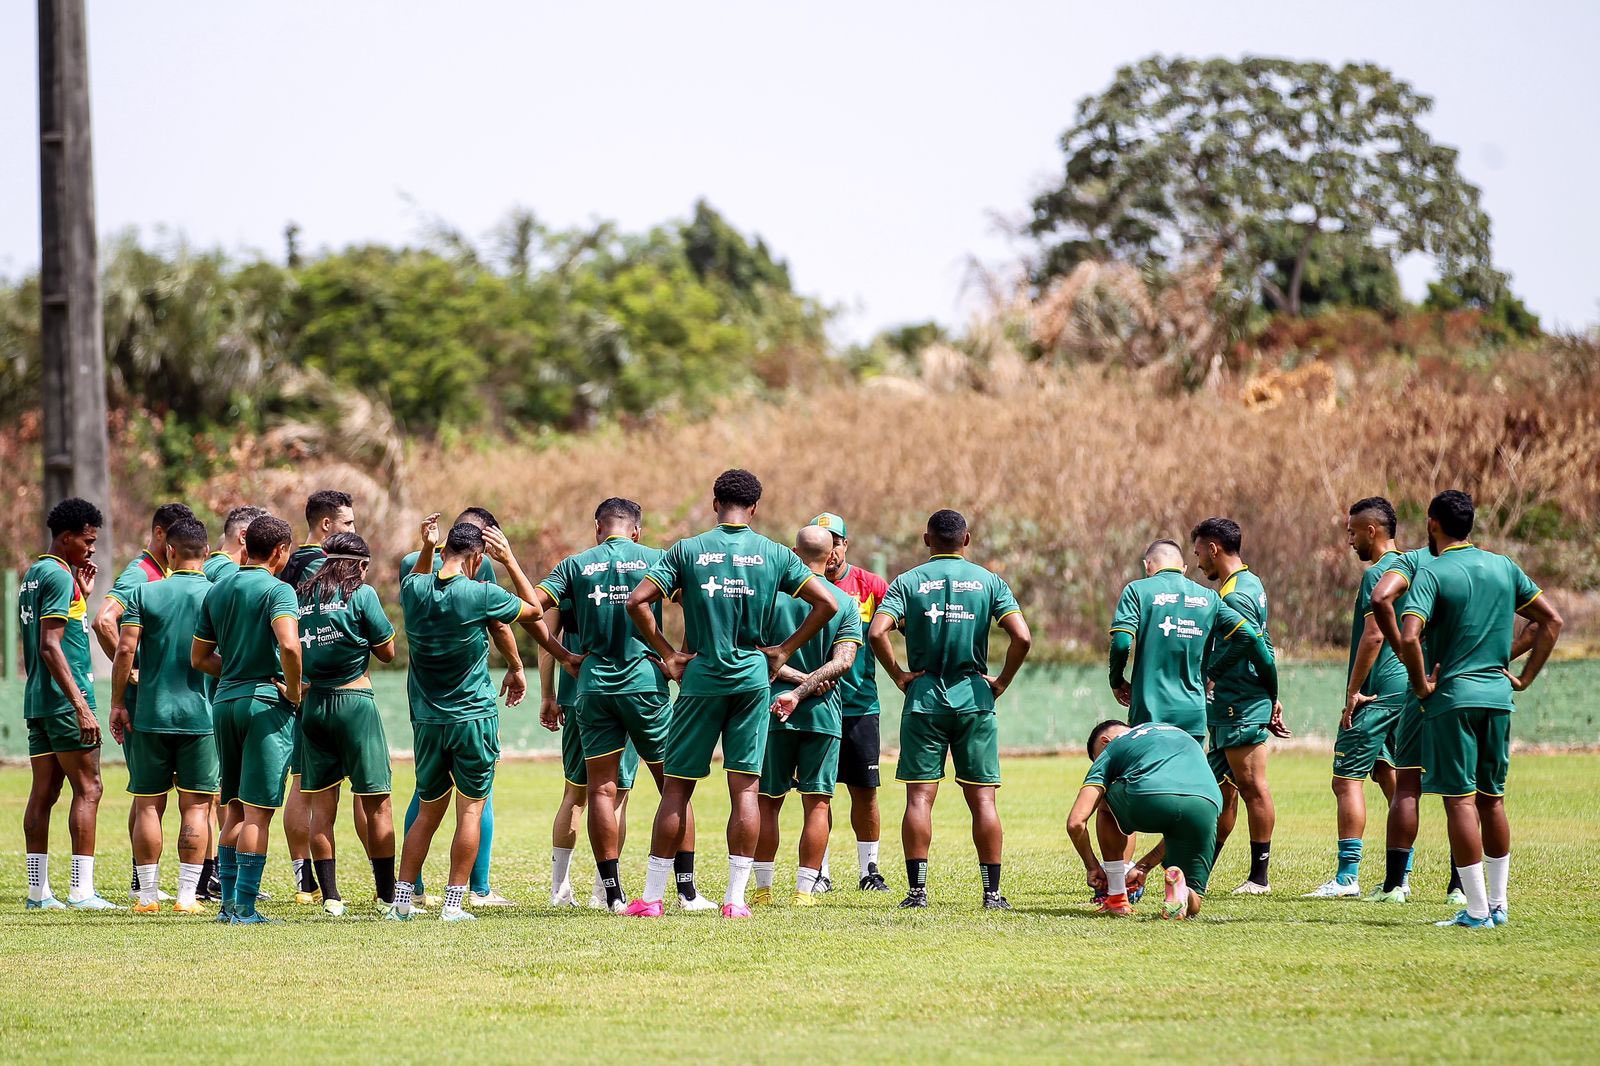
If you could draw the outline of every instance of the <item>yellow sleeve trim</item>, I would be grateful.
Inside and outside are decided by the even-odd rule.
[[[1013,614],[1021,614],[1020,606],[1016,608],[1013,608],[1004,612],[996,618],[997,622]]]
[[[834,645],[847,644],[863,645],[864,641],[860,638],[848,637],[841,637],[833,641]]]
[[[534,586],[536,590],[544,590],[554,601],[559,601],[561,597],[543,581]]]
[[[670,596],[671,592],[662,584],[660,580],[647,573],[644,577],[656,585],[658,589],[662,592],[663,596]]]
[[[271,621],[275,621],[284,618],[292,618],[298,622],[300,617],[298,613],[280,613],[272,616]]]
[[[1121,632],[1133,636],[1137,635],[1135,631],[1124,626],[1116,626],[1111,628],[1108,632],[1113,633]]]
[[[65,614],[48,614],[40,616],[40,620],[59,619],[64,620],[70,620],[70,616]]]
[[[142,628],[142,623],[135,621],[127,621],[119,621],[119,628]]]
[[[1526,601],[1518,606],[1516,610],[1520,611],[1528,606],[1542,595],[1542,589],[1535,592],[1535,594]]]
[[[1105,792],[1106,788],[1104,785],[1094,782],[1085,781],[1081,787],[1092,788]]]
[[[815,574],[809,576],[799,584],[791,594],[791,596],[797,598],[799,593],[809,582],[815,578]]]
[[[1428,616],[1420,611],[1413,609],[1408,609],[1402,613],[1401,617],[1410,616],[1415,616],[1425,623],[1428,621]]]
[[[396,632],[392,631],[387,638],[376,644],[370,645],[370,648],[379,648],[392,643],[396,640],[397,634]]]
[[[125,609],[127,605],[125,601],[117,594],[113,592],[108,592],[104,597],[105,600],[112,600]]]
[[[206,644],[215,646],[217,641],[201,638],[196,635],[192,638],[194,642]]]
[[[1246,622],[1243,618],[1232,630],[1230,630],[1224,637],[1224,639],[1229,639],[1242,628],[1245,626]]]

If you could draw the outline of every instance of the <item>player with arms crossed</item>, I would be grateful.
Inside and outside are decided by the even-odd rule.
[[[759,833],[758,787],[768,731],[770,678],[838,612],[835,600],[792,550],[754,532],[749,526],[762,495],[761,482],[750,472],[735,468],[718,476],[712,490],[718,526],[677,543],[650,569],[628,597],[627,611],[644,642],[660,657],[662,670],[681,687],[670,721],[664,760],[665,787],[654,825],[643,895],[628,905],[625,913],[638,917],[660,917],[666,882],[685,843],[689,805],[697,781],[710,775],[713,751],[721,741],[731,805],[728,827],[729,879],[721,914],[726,918],[749,918],[745,895]],[[777,647],[763,647],[763,638],[774,632],[772,620],[779,596],[801,597],[811,607],[798,629]],[[662,633],[653,606],[679,593],[685,620],[685,649],[675,649]]]
[[[868,630],[873,653],[905,697],[897,778],[906,785],[907,804],[901,825],[909,888],[901,908],[927,907],[928,858],[932,834],[932,810],[949,756],[972,817],[972,833],[982,877],[982,907],[1009,911],[1010,906],[1000,891],[1003,831],[994,799],[1001,782],[995,704],[1016,676],[1031,647],[1031,632],[1010,589],[999,576],[965,558],[972,540],[964,516],[945,508],[930,516],[923,539],[932,556],[927,562],[894,579]],[[987,674],[990,623],[998,624],[1010,639],[1004,665],[997,677]],[[896,627],[904,631],[908,670],[899,666],[889,634]]]

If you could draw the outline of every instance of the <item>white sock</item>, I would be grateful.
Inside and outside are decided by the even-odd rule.
[[[468,885],[447,885],[442,912],[456,912],[461,911]]]
[[[552,848],[552,894],[557,893],[568,881],[574,848]]]
[[[94,855],[75,855],[71,856],[71,876],[69,892],[69,902],[77,902],[91,898],[96,895],[94,884]]]
[[[606,887],[599,871],[597,870],[595,876],[593,885],[592,894],[595,898],[603,899],[607,899]]]
[[[756,889],[770,889],[773,885],[775,874],[775,862],[763,862],[757,861],[752,864]]]
[[[26,860],[29,888],[29,900],[39,902],[51,897],[51,889],[49,884],[48,869],[49,858],[47,853],[27,853]]]
[[[158,899],[159,864],[143,864],[134,866],[139,885],[139,903],[144,904],[156,903]]]
[[[1487,888],[1487,903],[1491,909],[1506,907],[1509,872],[1509,854],[1498,857],[1484,856],[1483,864]]]
[[[674,859],[670,857],[662,858],[652,854],[648,858],[644,891],[641,898],[648,902],[661,902],[664,898],[665,889],[674,872]]]
[[[408,916],[412,911],[412,905],[414,889],[413,881],[397,878],[394,891],[394,903],[397,913]]]
[[[177,903],[186,905],[194,903],[198,884],[202,869],[202,864],[179,863]]]
[[[303,885],[303,869],[306,864],[307,860],[303,859],[296,859],[292,858],[291,862],[295,888],[298,893]]]
[[[724,901],[725,905],[745,906],[745,890],[753,868],[753,858],[748,856],[729,855],[729,880]]]
[[[825,849],[824,855],[819,870],[820,877],[830,877],[829,852],[830,849]]]
[[[796,892],[803,895],[812,893],[821,874],[819,870],[804,867],[800,867],[797,872]]]
[[[858,865],[860,876],[865,877],[869,872],[870,867],[878,863],[879,851],[879,841],[857,841]]]
[[[1467,901],[1467,912],[1472,918],[1482,919],[1488,917],[1489,911],[1484,871],[1484,862],[1480,862],[1469,866],[1459,866],[1458,869]]]
[[[1101,863],[1107,880],[1107,895],[1112,896],[1126,894],[1126,875],[1129,864],[1124,860],[1112,860]]]

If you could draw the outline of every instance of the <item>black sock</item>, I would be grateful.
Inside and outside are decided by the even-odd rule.
[[[215,857],[209,857],[203,860],[197,886],[199,893],[207,896],[210,892],[210,887],[217,876],[216,861]]]
[[[313,860],[307,866],[314,866],[316,879],[320,883],[324,899],[330,899],[337,900],[341,899],[337,885],[335,873],[335,862],[334,858]]]
[[[394,891],[396,880],[394,856],[370,859],[374,880],[376,893],[380,901],[387,904],[392,904],[394,900]]]
[[[131,861],[131,872],[130,891],[136,893],[139,891],[139,886],[136,861]]]
[[[1459,871],[1452,859],[1450,866],[1450,878],[1447,893],[1462,891],[1463,887]]]
[[[907,858],[906,865],[909,887],[911,891],[925,890],[928,876],[928,862],[927,858],[913,859]]]
[[[674,870],[678,896],[685,900],[694,900],[698,895],[695,883],[695,853],[691,851],[678,851],[674,858]]]
[[[998,894],[1000,889],[1001,871],[1001,863],[990,864],[986,863],[980,863],[984,894]]]
[[[1264,886],[1268,885],[1268,868],[1270,860],[1271,843],[1252,841],[1250,845],[1250,870],[1248,879],[1256,884]]]
[[[314,864],[312,860],[308,859],[301,863],[300,870],[300,880],[299,891],[307,893],[313,893],[319,890],[314,870]]]
[[[626,896],[622,889],[620,882],[619,859],[598,861],[597,865],[600,878],[606,893],[608,905],[620,901],[626,902]],[[689,888],[693,889],[691,869],[690,875],[691,881]]]
[[[1411,854],[1411,849],[1395,848],[1388,848],[1386,852],[1386,871],[1383,890],[1389,892],[1399,888],[1404,882],[1406,867]]]

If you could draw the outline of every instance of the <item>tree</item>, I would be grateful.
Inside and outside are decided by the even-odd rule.
[[[1140,265],[1172,264],[1203,249],[1222,248],[1234,283],[1260,291],[1272,309],[1297,316],[1304,308],[1308,269],[1316,255],[1378,251],[1390,258],[1415,251],[1434,256],[1442,276],[1464,278],[1492,300],[1506,280],[1492,268],[1489,219],[1479,204],[1479,190],[1459,175],[1456,149],[1435,143],[1419,123],[1433,102],[1385,69],[1368,63],[1339,66],[1266,57],[1200,60],[1156,56],[1119,70],[1109,89],[1080,103],[1074,124],[1060,138],[1066,161],[1061,185],[1035,198],[1030,230],[1044,248],[1033,279],[1040,288],[1084,259],[1127,258]],[[1287,250],[1287,272],[1272,268]]]

